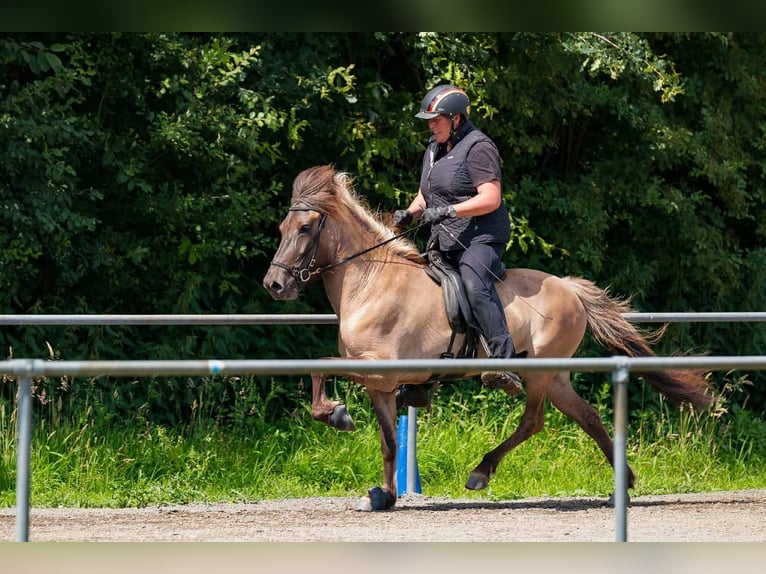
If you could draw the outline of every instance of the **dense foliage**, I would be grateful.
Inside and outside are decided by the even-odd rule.
[[[232,313],[329,312],[320,286],[295,303],[274,303],[261,286],[296,172],[315,164],[330,163],[355,175],[358,189],[377,210],[392,210],[408,202],[416,190],[421,154],[428,133],[413,115],[424,92],[441,80],[461,84],[472,97],[472,119],[498,142],[504,161],[504,192],[512,210],[514,234],[505,263],[588,277],[619,295],[630,295],[639,311],[754,311],[766,308],[766,179],[766,34],[726,33],[428,33],[76,34],[8,34],[0,38],[0,313]],[[330,327],[201,327],[3,328],[0,337],[6,356],[66,358],[308,358],[334,354],[334,333]],[[46,394],[103,392],[117,414],[143,409],[149,418],[167,423],[189,419],[198,385],[213,384],[220,397],[210,415],[226,419],[227,397],[247,391],[274,398],[275,414],[296,399],[296,381],[258,381],[246,391],[240,381],[156,381],[149,385],[99,380],[69,388],[48,380]],[[759,354],[766,344],[762,323],[673,325],[658,350],[663,353]],[[757,385],[737,400],[760,410],[766,401],[761,375],[751,374]],[[5,384],[1,395],[9,400],[14,386]]]

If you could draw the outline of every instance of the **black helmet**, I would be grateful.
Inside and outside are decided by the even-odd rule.
[[[414,116],[421,119],[430,119],[439,115],[446,115],[450,118],[459,114],[467,114],[467,109],[470,104],[470,100],[464,91],[456,86],[452,85],[440,85],[429,91],[422,100],[420,111]]]

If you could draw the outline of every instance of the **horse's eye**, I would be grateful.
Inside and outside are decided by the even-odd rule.
[[[306,234],[310,232],[312,226],[309,224],[305,224],[300,226],[299,231],[300,234]]]

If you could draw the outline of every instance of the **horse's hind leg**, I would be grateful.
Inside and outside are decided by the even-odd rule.
[[[465,486],[469,490],[479,490],[487,487],[491,477],[496,471],[497,467],[501,461],[510,451],[533,435],[541,431],[544,426],[544,413],[546,390],[551,377],[550,373],[539,372],[541,373],[530,373],[524,377],[527,389],[526,398],[526,407],[518,427],[514,433],[497,447],[485,455],[480,463],[470,474]]]
[[[329,426],[346,431],[355,431],[355,425],[347,410],[345,405],[336,401],[331,401],[327,398],[325,385],[327,377],[323,374],[312,374],[312,398],[311,413],[313,419],[325,423]]]
[[[596,409],[580,397],[572,388],[569,372],[560,372],[555,375],[554,380],[548,391],[548,396],[552,404],[564,414],[573,420],[596,442],[611,465],[614,469],[614,445]],[[631,489],[634,485],[635,476],[629,465],[627,469],[628,477],[628,484]]]

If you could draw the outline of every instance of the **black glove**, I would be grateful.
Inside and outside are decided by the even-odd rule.
[[[441,207],[428,208],[423,212],[422,219],[427,223],[435,224],[441,222],[446,219],[456,217],[456,213],[453,206],[443,206]]]
[[[402,227],[407,225],[412,222],[413,216],[411,212],[407,210],[395,210],[393,217],[393,222],[394,226],[398,227]]]

